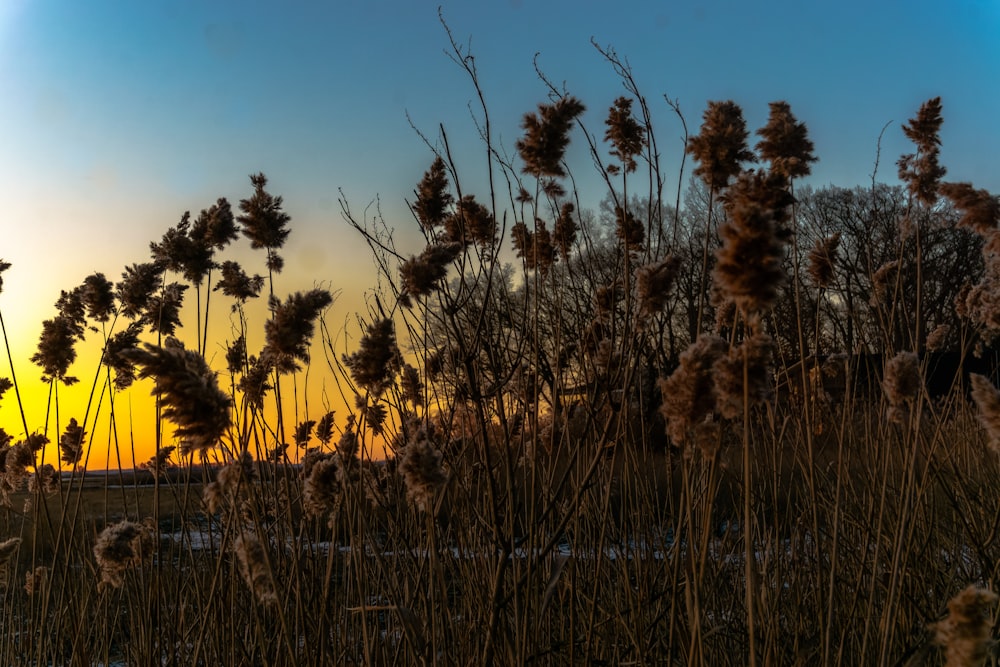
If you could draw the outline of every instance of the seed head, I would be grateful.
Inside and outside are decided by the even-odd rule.
[[[727,354],[728,345],[722,338],[708,334],[703,334],[681,354],[679,367],[667,378],[659,378],[658,383],[662,397],[660,411],[667,420],[667,431],[676,446],[683,446],[687,439],[689,430],[712,413],[715,407],[715,401],[713,368],[717,360]]]
[[[100,588],[109,586],[120,589],[124,582],[124,573],[129,566],[139,564],[153,553],[154,538],[152,529],[147,525],[126,520],[106,527],[98,537],[93,550],[101,575]]]
[[[833,280],[837,257],[837,252],[841,237],[840,232],[835,233],[824,239],[818,239],[814,248],[810,251],[808,273],[817,287],[826,288]]]
[[[771,380],[771,362],[775,348],[773,340],[767,334],[757,333],[730,350],[728,354],[719,358],[714,365],[714,387],[717,411],[725,418],[730,419],[742,416],[744,408],[744,391],[751,407],[769,399],[772,393]],[[747,364],[747,383],[744,387],[744,360]]]
[[[970,183],[945,183],[940,185],[940,192],[951,201],[954,206],[964,214],[958,222],[959,226],[970,228],[985,237],[996,231],[1000,223],[1000,197],[993,196],[988,191],[981,189],[974,189]]]
[[[266,345],[262,356],[268,357],[279,373],[295,372],[299,370],[298,361],[309,363],[309,345],[314,332],[315,321],[320,315],[333,301],[332,295],[324,289],[313,289],[306,293],[297,292],[289,296],[286,302],[282,303],[276,299],[271,300],[272,316],[265,324]]]
[[[242,214],[237,217],[242,232],[251,242],[251,247],[255,249],[265,248],[269,251],[268,258],[270,270],[280,271],[281,259],[271,251],[283,246],[290,232],[286,227],[292,218],[283,211],[283,199],[279,196],[273,196],[265,190],[267,179],[264,174],[259,173],[249,176],[255,192],[250,198],[241,200],[239,206]]]
[[[794,200],[779,184],[774,175],[758,172],[745,172],[727,192],[725,199],[728,218],[720,229],[723,244],[716,253],[717,262],[713,272],[714,281],[722,294],[748,316],[761,313],[769,309],[777,297],[779,287],[785,277],[783,267],[785,232],[782,226],[788,216],[787,209]]]
[[[666,306],[670,291],[678,274],[681,263],[680,257],[670,255],[659,261],[640,267],[636,270],[636,276],[637,294],[640,314],[646,317],[651,317],[661,312]]]
[[[920,373],[918,356],[913,352],[901,352],[886,363],[883,382],[883,388],[890,405],[890,418],[894,421],[901,422],[906,414],[906,406],[913,403],[919,396],[922,386],[922,378]]]
[[[141,264],[135,264],[126,268],[122,275],[122,281],[115,286],[120,306],[120,313],[126,317],[134,319],[143,315],[146,311],[147,304],[151,296],[160,284],[164,268],[160,263],[149,262]]]
[[[345,355],[342,359],[350,371],[356,385],[374,396],[380,396],[391,384],[400,366],[400,355],[397,347],[393,323],[390,319],[384,319],[370,324],[360,342],[360,349],[350,355]]]
[[[139,367],[139,376],[153,378],[155,382],[153,394],[158,394],[164,407],[163,416],[175,424],[175,436],[182,442],[181,451],[183,455],[195,450],[204,455],[219,442],[231,425],[229,397],[219,389],[216,376],[200,354],[185,349],[182,343],[172,338],[167,338],[163,347],[147,344],[141,349],[134,349],[124,354]]]
[[[761,138],[756,147],[761,157],[771,163],[771,171],[781,176],[787,180],[808,175],[811,171],[810,164],[818,160],[813,153],[814,145],[808,137],[808,132],[805,124],[798,121],[792,113],[789,104],[783,100],[769,103],[770,111],[768,123],[756,132]]]
[[[432,422],[424,421],[412,429],[408,440],[400,455],[398,468],[406,487],[408,496],[421,510],[433,512],[436,494],[445,484],[447,477],[441,463],[442,455],[434,443],[436,436],[436,430]]]
[[[256,536],[250,535],[242,535],[235,540],[234,547],[238,561],[241,574],[250,589],[260,603],[267,605],[277,604],[278,600],[276,589],[268,564],[264,548]]]
[[[539,177],[561,177],[565,175],[561,162],[569,141],[569,132],[573,122],[585,109],[584,105],[573,96],[566,96],[550,105],[538,104],[538,114],[526,113],[521,124],[526,134],[516,142],[516,147],[524,163],[523,172]]]
[[[452,196],[447,192],[448,181],[445,163],[441,157],[437,156],[419,184],[416,193],[416,200],[412,208],[422,228],[429,234],[444,224],[446,213],[453,200]]]
[[[917,153],[903,155],[898,162],[900,180],[906,182],[911,193],[919,201],[927,205],[932,205],[936,199],[940,180],[945,174],[947,170],[938,163],[940,142],[939,131],[943,121],[942,114],[941,97],[935,97],[922,104],[916,117],[903,126],[904,133],[916,145]]]
[[[989,438],[989,445],[995,452],[1000,453],[1000,393],[988,378],[979,374],[971,374],[970,379],[972,387],[972,396],[978,408],[979,420]]]
[[[620,168],[627,173],[635,171],[637,167],[636,158],[647,144],[645,128],[632,116],[632,106],[633,100],[620,96],[609,110],[609,114],[605,122],[607,127],[605,139],[613,145],[613,150],[609,153],[620,161],[620,167],[616,165],[609,166],[609,170],[613,173]]]
[[[754,156],[747,146],[748,133],[741,109],[734,101],[714,101],[709,103],[704,115],[700,134],[690,138],[686,149],[700,165],[694,169],[694,174],[700,177],[712,191],[717,191],[725,187],[731,178],[740,173],[741,163],[754,161]]]
[[[264,285],[264,278],[259,275],[249,276],[237,262],[228,259],[221,264],[221,278],[212,290],[216,291],[221,290],[224,294],[235,299],[237,303],[232,306],[234,310],[238,309],[239,305],[244,304],[247,300],[258,297],[260,292]]]
[[[948,614],[946,618],[930,625],[935,643],[944,647],[946,667],[979,667],[985,663],[991,644],[991,629],[993,624],[992,609],[996,604],[998,596],[991,591],[971,585],[948,601]]]

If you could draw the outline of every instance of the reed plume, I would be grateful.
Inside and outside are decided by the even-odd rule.
[[[149,325],[151,331],[160,333],[165,336],[172,336],[181,325],[180,316],[184,295],[189,286],[185,284],[175,282],[162,286],[162,289],[150,296],[146,303],[143,321]]]
[[[977,407],[979,420],[986,432],[989,439],[989,446],[995,452],[1000,453],[1000,393],[989,379],[982,375],[973,373],[969,375],[972,388],[972,396]]]
[[[929,333],[926,339],[925,344],[928,351],[939,351],[945,349],[951,333],[951,327],[947,324],[939,324]]]
[[[128,567],[139,564],[153,554],[154,538],[151,526],[126,520],[106,527],[99,535],[94,546],[93,551],[101,576],[99,588],[111,587],[120,588],[124,582],[124,573]]]
[[[265,397],[273,387],[270,381],[272,365],[268,358],[264,355],[259,356],[251,355],[247,361],[247,369],[237,386],[243,394],[245,400],[249,406],[257,410],[262,409]]]
[[[240,573],[257,600],[264,605],[273,605],[278,603],[278,597],[275,585],[269,569],[264,548],[258,538],[252,535],[240,535],[234,543],[234,550],[237,556]]]
[[[658,379],[658,385],[662,398],[660,410],[667,422],[667,431],[676,446],[682,446],[686,443],[689,431],[711,414],[716,407],[713,370],[715,363],[728,352],[728,344],[722,338],[709,334],[702,334],[681,354],[679,367],[668,377]]]
[[[944,183],[940,185],[940,192],[951,201],[955,208],[963,213],[957,224],[970,229],[985,237],[997,232],[1000,225],[1000,197],[995,196],[983,189],[976,189],[969,183],[961,182],[959,183]]]
[[[68,375],[69,368],[76,359],[75,345],[78,335],[78,327],[68,318],[60,315],[52,319],[43,321],[42,330],[39,340],[37,352],[31,357],[31,361],[42,368],[44,374],[42,378],[42,382],[59,381],[66,385],[74,384],[78,381],[75,377]]]
[[[229,201],[224,197],[218,199],[209,209],[201,211],[191,230],[191,236],[199,242],[217,250],[221,250],[239,237],[239,231]]]
[[[24,590],[29,596],[43,592],[49,577],[49,568],[44,566],[39,566],[25,573],[25,579]]]
[[[769,309],[777,298],[779,288],[785,277],[783,263],[786,232],[783,225],[788,218],[787,208],[795,201],[780,185],[780,177],[758,171],[743,173],[734,185],[730,187],[724,199],[729,218],[720,229],[722,245],[716,252],[717,261],[713,271],[714,282],[726,298],[731,301],[747,316],[761,313]]]
[[[328,445],[333,436],[334,415],[334,411],[329,411],[322,416],[316,423],[315,432],[316,437],[324,446]]]
[[[398,469],[403,478],[409,499],[420,509],[427,512],[433,512],[436,495],[447,481],[447,476],[441,463],[442,454],[435,444],[437,432],[433,422],[424,420],[417,424],[411,423],[409,437],[399,456]]]
[[[918,399],[923,384],[920,372],[918,356],[913,352],[905,351],[899,353],[887,362],[884,371],[883,388],[890,407],[889,414],[890,420],[901,424],[905,419],[906,414],[906,407]]]
[[[474,195],[467,195],[458,201],[454,212],[445,218],[445,240],[452,243],[459,243],[464,246],[475,243],[484,248],[491,247],[496,243],[497,229],[497,223],[492,213],[484,206],[475,200]]]
[[[139,467],[148,471],[155,476],[165,475],[173,466],[171,462],[171,457],[176,448],[175,446],[170,445],[166,446],[161,446],[157,452],[146,462],[142,463]]]
[[[559,214],[554,224],[553,235],[553,242],[558,249],[563,261],[568,261],[570,253],[577,236],[578,226],[574,217],[575,208],[572,203],[567,202],[562,205]]]
[[[145,344],[144,349],[133,349],[123,354],[139,367],[139,376],[153,378],[155,383],[153,394],[159,395],[163,410],[163,416],[175,424],[175,436],[180,440],[182,456],[195,451],[203,456],[220,441],[231,425],[229,397],[218,387],[216,376],[199,353],[185,349],[182,343],[172,338],[167,338],[163,347]]]
[[[834,278],[838,252],[841,236],[839,231],[823,239],[818,239],[814,247],[810,252],[808,258],[809,263],[808,272],[814,284],[820,288],[827,288]]]
[[[135,348],[139,345],[139,339],[143,326],[137,322],[132,322],[124,330],[117,332],[108,338],[101,362],[115,373],[113,383],[116,390],[125,390],[135,381],[135,363],[127,356],[126,352]]]
[[[693,171],[694,175],[700,177],[712,191],[717,191],[727,185],[730,179],[740,173],[742,162],[752,162],[756,159],[747,146],[748,133],[741,109],[734,101],[711,101],[703,114],[703,121],[700,133],[689,139],[686,150],[699,164]]]
[[[444,161],[440,156],[436,156],[431,166],[421,180],[415,193],[416,197],[415,202],[411,207],[419,223],[428,235],[432,234],[444,224],[447,212],[454,199],[447,191],[448,185],[448,178]]]
[[[755,147],[763,160],[769,161],[771,171],[781,176],[787,181],[808,175],[811,171],[810,164],[817,161],[814,151],[813,142],[809,139],[806,125],[795,118],[788,103],[784,101],[769,102],[770,113],[767,124],[756,132],[762,138]]]
[[[185,279],[198,287],[213,266],[213,249],[204,237],[205,227],[199,226],[197,232],[191,228],[190,213],[185,211],[178,226],[169,228],[162,238],[160,243],[150,242],[151,255],[155,263],[161,264],[165,269],[183,275]]]
[[[203,499],[208,509],[209,513],[213,514],[217,512],[227,500],[235,505],[236,496],[241,486],[254,477],[253,461],[248,454],[220,469],[214,481],[206,485],[203,492]]]
[[[61,484],[61,478],[59,473],[52,464],[46,463],[37,467],[35,472],[29,480],[28,488],[29,492],[36,493],[41,493],[45,495],[51,495],[59,491]]]
[[[671,255],[658,261],[639,267],[636,271],[636,290],[640,316],[645,318],[649,318],[663,311],[666,306],[669,295],[678,274],[681,264],[681,258]]]
[[[257,298],[264,285],[264,278],[256,274],[250,277],[236,261],[226,260],[221,265],[221,277],[213,289],[233,298],[237,301],[233,306],[234,311],[240,305],[253,298]]]
[[[272,317],[265,324],[266,344],[262,355],[268,358],[279,373],[289,373],[300,370],[298,362],[308,363],[310,358],[309,345],[314,332],[315,321],[320,315],[333,301],[333,297],[328,291],[321,289],[314,289],[305,293],[297,292],[293,294],[283,303],[272,297],[271,302]]]
[[[633,100],[625,97],[618,97],[610,109],[605,123],[607,127],[605,135],[605,140],[611,143],[613,148],[609,153],[620,161],[620,165],[608,165],[608,171],[613,174],[622,169],[625,173],[635,172],[637,166],[635,158],[641,153],[647,142],[645,127],[636,120],[632,113],[632,106]]]
[[[127,266],[122,275],[122,280],[116,284],[116,293],[119,303],[119,310],[122,315],[128,318],[133,319],[143,316],[147,309],[147,303],[160,284],[164,268],[161,264],[151,262]]]
[[[303,487],[303,507],[306,513],[310,516],[322,519],[337,506],[342,491],[341,482],[342,476],[336,453],[318,453],[310,457],[308,469]]]
[[[75,467],[81,459],[83,454],[83,444],[86,433],[81,425],[79,425],[75,418],[71,418],[64,432],[60,437],[59,442],[59,446],[61,453],[61,460],[67,465]]]
[[[929,206],[935,203],[937,196],[940,179],[946,174],[946,169],[938,163],[940,142],[939,133],[943,121],[942,114],[941,97],[935,97],[923,103],[916,116],[903,126],[904,133],[915,145],[917,149],[916,153],[903,155],[898,162],[900,180],[906,183],[911,194],[920,202]]]
[[[771,365],[775,350],[775,344],[771,337],[762,333],[756,333],[737,346],[730,349],[725,356],[720,356],[713,365],[713,387],[717,410],[722,417],[729,419],[741,417],[744,411],[744,395],[751,406],[764,402],[772,396],[771,375]],[[744,386],[744,363],[747,363],[747,382]]]
[[[402,401],[411,403],[414,408],[421,406],[424,402],[423,392],[424,386],[417,369],[409,364],[404,364],[400,374],[400,396]]]
[[[616,234],[625,246],[631,250],[637,249],[641,247],[645,239],[645,227],[641,221],[626,207],[615,205],[615,212]]]
[[[402,288],[399,302],[405,307],[412,307],[412,298],[419,298],[430,294],[447,274],[449,265],[460,255],[462,247],[460,243],[450,242],[431,243],[423,250],[419,256],[412,256],[401,264],[400,269]]]
[[[112,282],[106,278],[104,274],[99,272],[90,275],[85,278],[81,287],[81,299],[87,310],[87,316],[98,322],[108,322],[115,309],[115,301],[114,286]]]
[[[561,162],[569,141],[569,133],[572,123],[585,109],[584,105],[571,95],[558,99],[554,104],[538,104],[538,113],[526,113],[521,124],[526,134],[515,142],[516,147],[524,163],[523,172],[539,177],[561,177],[565,175]]]
[[[267,253],[267,267],[272,272],[279,273],[283,267],[284,261],[275,251],[283,246],[290,232],[286,227],[292,218],[283,210],[283,197],[274,196],[266,191],[267,179],[263,172],[249,176],[255,192],[249,199],[242,199],[239,204],[242,214],[237,217],[243,235],[250,240],[252,249],[265,249]]]
[[[312,436],[313,429],[316,423],[316,420],[302,420],[296,427],[294,433],[293,438],[297,447],[302,448],[306,448]]]
[[[898,260],[892,260],[880,266],[872,276],[872,292],[869,303],[874,307],[885,301],[889,294],[890,288],[897,278],[899,269],[899,264]]]
[[[946,667],[979,667],[985,663],[992,645],[991,632],[993,624],[993,608],[996,604],[998,596],[990,590],[978,588],[971,584],[948,602],[948,615],[942,620],[932,624],[930,628],[934,635],[934,642],[944,648]]]
[[[360,340],[360,349],[349,355],[344,355],[343,360],[357,386],[374,396],[379,396],[390,387],[401,363],[399,351],[397,347],[393,323],[390,319],[383,319],[369,325],[365,334]]]
[[[12,537],[0,542],[0,565],[5,565],[11,562],[15,556],[22,542],[22,538],[18,537]]]

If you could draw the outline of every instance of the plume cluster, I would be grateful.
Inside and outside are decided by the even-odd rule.
[[[275,584],[269,568],[266,554],[263,546],[257,537],[252,535],[242,535],[234,542],[234,550],[237,556],[240,572],[244,580],[259,602],[266,605],[276,604],[278,600]]]
[[[61,460],[67,465],[72,466],[76,466],[81,459],[83,454],[83,444],[86,433],[81,425],[72,417],[64,432],[60,437],[59,442],[59,446],[61,454]]]
[[[640,154],[647,142],[645,129],[635,118],[632,113],[632,106],[633,100],[625,97],[618,97],[610,109],[605,123],[607,127],[605,135],[605,140],[611,143],[613,148],[609,153],[620,161],[620,165],[609,165],[609,172],[615,173],[619,170],[629,173],[635,171],[637,167],[635,158]]]
[[[742,173],[735,184],[728,189],[724,200],[728,216],[726,223],[719,229],[722,243],[716,254],[717,261],[713,273],[714,283],[726,298],[733,303],[747,316],[761,313],[769,309],[777,297],[778,289],[785,277],[782,264],[787,233],[784,224],[788,219],[788,207],[795,201],[782,186],[779,176],[758,171]]]
[[[433,512],[436,494],[444,485],[447,480],[447,476],[442,465],[442,454],[435,444],[436,436],[436,428],[432,422],[425,420],[418,423],[411,422],[409,437],[399,456],[398,469],[403,478],[409,499],[419,508],[428,512]]]
[[[636,287],[639,310],[641,316],[648,318],[660,313],[666,306],[670,291],[677,277],[681,264],[681,258],[671,255],[659,261],[639,267],[636,271]]]
[[[699,176],[713,192],[726,186],[732,178],[741,172],[741,163],[755,160],[747,145],[748,133],[741,109],[734,101],[711,101],[703,114],[703,121],[700,133],[689,139],[686,150],[699,164],[694,170],[694,175]]]
[[[350,355],[344,355],[343,360],[357,386],[372,395],[379,396],[390,387],[400,366],[400,355],[397,347],[394,328],[392,320],[386,318],[373,323],[368,326],[366,333],[361,339],[359,349]]]
[[[824,288],[828,287],[834,278],[838,249],[841,237],[840,232],[836,232],[832,235],[823,239],[818,239],[814,247],[810,252],[808,258],[809,263],[808,272],[813,282],[817,287]]]
[[[314,332],[315,321],[332,302],[332,296],[328,291],[321,289],[314,289],[305,293],[297,292],[289,296],[284,303],[272,298],[271,303],[272,316],[265,324],[266,344],[263,355],[273,363],[275,369],[281,373],[289,373],[299,370],[298,361],[309,363],[309,345]]]
[[[237,218],[244,236],[250,240],[252,249],[267,249],[267,268],[276,273],[282,270],[284,263],[282,258],[275,251],[283,246],[290,232],[286,226],[292,218],[283,210],[283,197],[272,195],[265,189],[268,181],[264,174],[260,173],[249,176],[255,190],[251,198],[241,200],[239,206],[242,213]]]
[[[152,528],[148,525],[125,520],[106,527],[98,536],[93,551],[101,576],[100,586],[119,588],[124,584],[124,573],[128,567],[139,564],[153,554],[154,538]]]
[[[216,375],[210,368],[202,355],[184,348],[183,344],[172,338],[168,338],[163,347],[145,344],[144,349],[133,349],[123,354],[139,367],[139,376],[153,378],[155,383],[153,393],[159,395],[163,410],[163,416],[175,424],[175,436],[181,443],[181,453],[199,452],[203,456],[220,441],[231,425],[230,409],[230,399],[218,386]]]
[[[898,162],[900,180],[906,183],[912,195],[919,201],[927,205],[933,205],[936,199],[940,180],[946,172],[945,168],[939,164],[940,128],[943,123],[941,97],[935,97],[922,104],[916,116],[903,126],[904,133],[915,144],[917,151],[912,154],[903,155]]]
[[[566,96],[551,104],[538,104],[538,113],[526,113],[521,125],[525,132],[524,136],[516,141],[516,147],[524,163],[523,172],[539,177],[561,177],[566,174],[561,162],[569,141],[569,133],[573,122],[585,109],[584,105],[573,96]]]
[[[667,422],[667,431],[675,445],[681,446],[686,442],[689,430],[712,413],[715,407],[713,368],[717,360],[725,356],[728,348],[726,341],[715,335],[703,334],[680,355],[680,365],[669,377],[659,379],[658,384],[662,397],[660,410]]]
[[[946,667],[979,667],[984,664],[992,645],[991,632],[993,624],[993,607],[997,604],[998,596],[989,590],[970,585],[954,597],[948,603],[948,615],[942,620],[931,625],[934,642],[944,648]]]
[[[798,121],[792,113],[789,104],[783,100],[769,103],[770,110],[768,123],[756,132],[761,138],[756,147],[761,158],[770,162],[771,171],[787,180],[805,176],[811,172],[811,163],[816,162],[813,143],[808,137],[808,131],[804,123]]]
[[[970,374],[970,380],[972,387],[972,396],[977,406],[979,419],[988,436],[990,448],[1000,454],[1000,393],[988,378],[980,374]]]
[[[922,386],[922,379],[920,371],[918,357],[914,352],[904,351],[895,356],[887,362],[884,371],[883,388],[890,407],[889,414],[890,420],[901,423],[905,420],[907,406],[913,403],[919,396]]]

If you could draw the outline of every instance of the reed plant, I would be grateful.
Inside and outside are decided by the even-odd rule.
[[[50,389],[49,418],[0,432],[0,665],[644,664],[750,665],[997,665],[994,634],[1000,527],[1000,395],[995,358],[998,198],[967,183],[942,183],[938,134],[944,107],[932,99],[904,129],[918,148],[898,163],[906,186],[851,190],[794,188],[816,160],[806,127],[783,101],[773,102],[754,151],[740,106],[732,101],[709,102],[700,131],[678,153],[677,193],[667,193],[657,113],[684,121],[676,102],[658,110],[643,96],[629,63],[607,47],[597,50],[624,85],[602,119],[538,71],[545,100],[524,116],[512,151],[497,141],[474,57],[448,34],[452,56],[472,85],[486,180],[468,181],[445,131],[425,139],[431,155],[408,205],[423,243],[405,248],[377,209],[359,214],[342,198],[343,220],[369,246],[380,276],[354,326],[332,331],[328,314],[337,294],[321,287],[281,297],[282,246],[295,227],[264,174],[255,174],[235,216],[226,198],[171,228],[116,283],[97,273],[60,295],[33,357]],[[153,459],[135,461],[133,426],[120,408],[130,392],[151,392]],[[61,415],[60,391],[81,380],[91,380],[85,415]],[[264,255],[260,272],[222,255],[241,235]],[[582,145],[605,193],[581,192],[573,144]],[[341,400],[310,409],[310,377],[327,377]],[[99,335],[102,353],[91,375],[76,358],[76,344]],[[115,449],[127,467],[99,474],[85,468],[103,449]],[[8,354],[10,380],[0,380],[0,396],[21,406],[17,361]],[[950,265],[966,267],[966,284],[931,277]],[[685,198],[684,155],[697,163]],[[230,315],[229,332],[213,326],[219,310]]]

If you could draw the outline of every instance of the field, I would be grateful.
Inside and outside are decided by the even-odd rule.
[[[941,100],[929,99],[903,129],[916,148],[898,161],[901,185],[795,190],[815,159],[805,126],[779,101],[752,151],[738,104],[709,102],[698,134],[684,138],[694,177],[668,198],[649,110],[623,60],[604,52],[628,94],[613,101],[599,134],[583,124],[584,102],[558,91],[523,118],[523,134],[508,152],[488,132],[489,109],[477,107],[490,170],[487,183],[464,182],[442,131],[410,206],[424,247],[404,248],[377,212],[340,203],[346,225],[367,241],[381,274],[351,350],[327,325],[332,294],[323,288],[278,297],[289,218],[263,173],[251,177],[252,192],[234,211],[226,199],[169,229],[144,262],[128,265],[117,283],[97,273],[62,295],[31,360],[44,371],[57,416],[59,387],[73,382],[74,346],[86,336],[102,336],[102,354],[94,378],[93,397],[154,390],[157,456],[136,471],[83,472],[94,430],[120,425],[101,412],[57,426],[59,461],[42,460],[47,434],[1,438],[0,665],[603,665],[996,665],[993,633],[1000,544],[1000,399],[995,362],[998,199],[965,183],[946,183],[938,158]],[[565,152],[570,140],[584,142],[607,192],[597,211],[583,208]],[[345,407],[310,416],[304,377],[335,377]],[[266,275],[251,274],[220,254],[242,234],[262,255]],[[209,338],[210,307],[233,313],[234,329],[218,340]],[[475,61],[453,43],[455,58],[480,93]],[[4,401],[17,402],[16,382],[7,380]]]

